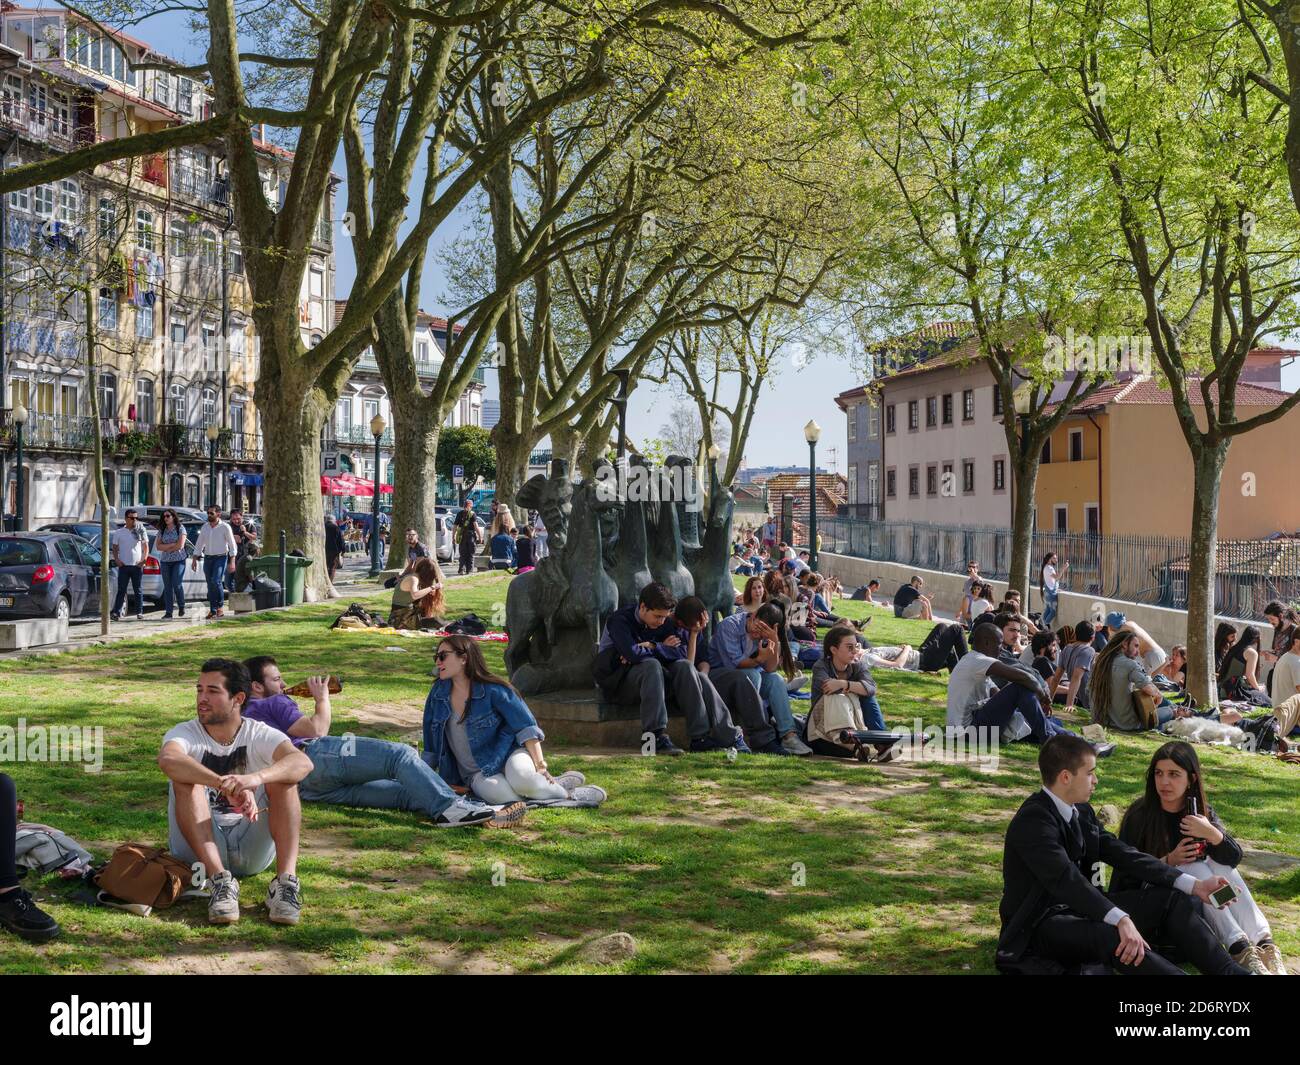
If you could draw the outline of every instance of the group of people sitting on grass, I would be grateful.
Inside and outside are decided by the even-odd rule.
[[[552,775],[543,751],[544,733],[519,693],[503,678],[491,673],[475,640],[455,634],[441,640],[436,649],[437,676],[424,705],[422,754],[410,745],[348,734],[333,736],[328,677],[312,677],[307,683],[315,707],[306,715],[288,694],[275,658],[263,654],[242,662],[216,657],[202,663],[196,685],[196,716],[173,727],[163,736],[158,764],[168,781],[168,851],[200,872],[209,887],[209,922],[228,925],[239,920],[239,879],[277,867],[265,898],[270,922],[297,925],[303,906],[297,863],[301,834],[301,802],[417,812],[439,827],[516,826],[532,805],[595,806],[608,796],[576,770]],[[60,928],[19,886],[13,859],[16,822],[0,821],[0,926],[36,943],[55,937]],[[16,805],[12,780],[0,774],[0,818],[12,818]]]

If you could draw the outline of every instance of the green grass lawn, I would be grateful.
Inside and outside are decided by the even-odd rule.
[[[273,870],[242,882],[243,919],[233,927],[209,927],[203,902],[186,902],[146,919],[72,903],[58,878],[45,878],[34,890],[64,927],[62,938],[39,949],[0,935],[0,972],[469,971],[990,972],[997,925],[1002,834],[1013,811],[1037,782],[1034,747],[1004,748],[997,772],[931,761],[874,767],[834,761],[690,755],[676,759],[579,755],[550,744],[552,770],[579,767],[611,794],[601,809],[532,812],[520,831],[435,830],[415,815],[306,805],[301,875],[306,909],[300,927],[270,926],[263,901]],[[31,819],[54,824],[104,856],[116,842],[166,842],[166,783],[154,760],[164,731],[194,713],[193,684],[202,658],[272,653],[290,682],[324,669],[344,677],[333,729],[402,740],[415,737],[432,670],[432,639],[336,634],[327,627],[348,599],[152,638],[0,663],[1,722],[105,727],[104,771],[91,775],[75,764],[7,763]],[[1265,758],[1202,747],[1213,805],[1245,846],[1300,857],[1300,771]],[[943,723],[945,687],[941,678],[881,670],[877,676],[889,724]],[[1300,866],[1250,878],[1285,953],[1300,956]],[[1096,802],[1123,805],[1138,794],[1154,738],[1117,735],[1119,751],[1103,764]],[[490,619],[509,578],[485,575],[452,585],[448,603]],[[584,944],[616,930],[632,934],[639,945],[635,957],[607,967],[586,959]],[[921,642],[929,626],[878,610],[868,633],[875,643]],[[492,668],[502,669],[500,645],[483,644]],[[842,600],[841,611],[859,617],[872,608]]]

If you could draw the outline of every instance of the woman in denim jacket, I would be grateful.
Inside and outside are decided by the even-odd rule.
[[[545,736],[521,696],[507,681],[489,672],[478,644],[464,635],[452,635],[441,640],[436,651],[437,677],[425,705],[423,724],[424,758],[448,784],[466,786],[481,800],[494,805],[526,800],[555,800],[574,799],[588,803],[604,801],[604,789],[586,785],[582,773],[570,771],[557,778],[550,775],[540,744]]]

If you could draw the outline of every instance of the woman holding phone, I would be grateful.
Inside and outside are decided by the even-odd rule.
[[[1243,853],[1207,802],[1200,762],[1193,747],[1182,740],[1166,743],[1155,751],[1147,772],[1145,793],[1125,811],[1118,838],[1200,880],[1223,876],[1237,893],[1231,902],[1220,907],[1205,906],[1204,914],[1235,962],[1257,975],[1288,975],[1284,959],[1272,938],[1269,924],[1237,869]],[[1141,886],[1116,873],[1111,886],[1112,891]]]

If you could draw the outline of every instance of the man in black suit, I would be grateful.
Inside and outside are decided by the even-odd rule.
[[[1039,768],[1045,787],[1024,801],[1007,830],[1003,861],[1004,891],[1000,907],[1002,927],[996,960],[1003,971],[1015,971],[1026,956],[1071,965],[1108,962],[1120,973],[1183,975],[1181,969],[1151,949],[1147,938],[1173,946],[1204,975],[1248,975],[1246,970],[1232,961],[1203,916],[1202,905],[1213,905],[1208,896],[1228,882],[1222,876],[1199,880],[1123,843],[1101,827],[1088,801],[1096,785],[1096,756],[1090,744],[1079,737],[1064,733],[1051,738],[1039,751]],[[1146,882],[1145,889],[1104,894],[1100,884],[1102,862]]]

